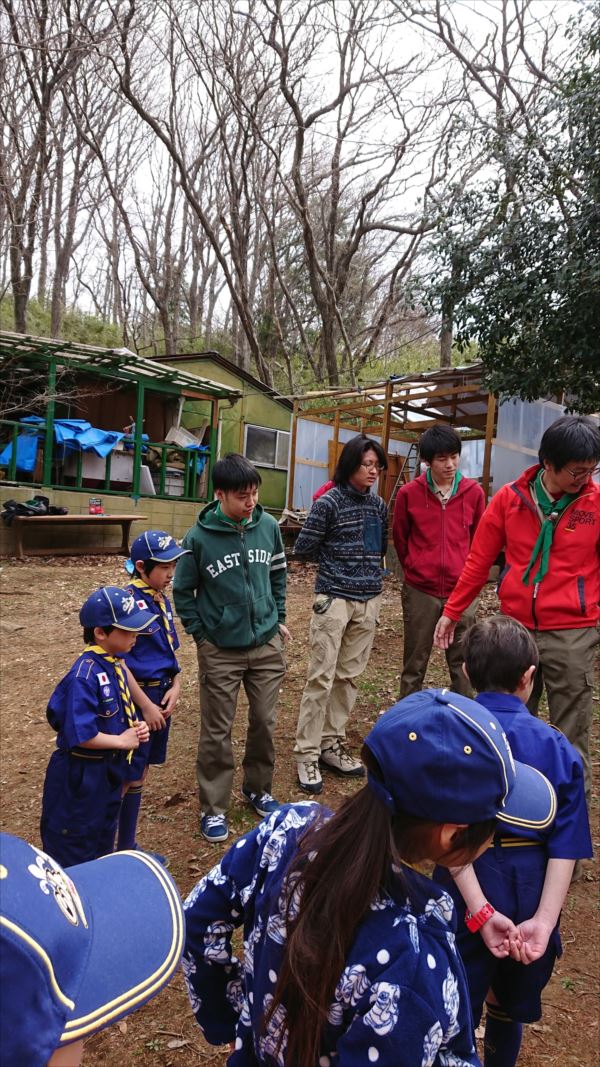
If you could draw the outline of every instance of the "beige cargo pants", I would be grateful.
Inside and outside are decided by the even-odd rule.
[[[337,740],[345,742],[346,726],[357,696],[356,680],[367,666],[378,622],[382,598],[381,594],[366,601],[334,599],[324,613],[313,612],[309,632],[310,656],[306,685],[301,700],[294,753],[298,762],[312,762],[318,760],[321,751],[332,746]],[[319,606],[327,599],[321,593],[315,597],[315,605]]]

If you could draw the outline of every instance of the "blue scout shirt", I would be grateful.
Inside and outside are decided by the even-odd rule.
[[[161,680],[166,677],[171,677],[181,671],[175,652],[180,646],[175,628],[171,603],[163,593],[165,614],[161,610],[159,603],[151,594],[133,585],[128,585],[126,590],[134,596],[139,607],[149,608],[152,613],[158,616],[147,630],[139,633],[134,648],[125,656],[125,661],[137,681]],[[169,628],[169,637],[166,628],[167,624]]]
[[[49,723],[57,732],[57,749],[68,750],[90,740],[100,732],[115,735],[121,734],[128,728],[128,724],[120,693],[114,665],[97,653],[86,649],[55,689],[49,701],[46,714]]]
[[[510,694],[491,692],[477,694],[477,702],[487,708],[500,722],[505,732],[516,760],[528,763],[543,773],[553,785],[557,795],[557,812],[555,822],[546,831],[502,828],[502,837],[516,836],[544,844],[548,858],[575,859],[592,857],[592,847],[583,780],[583,765],[580,755],[562,733],[542,720],[532,715],[520,699]],[[475,864],[475,870],[479,873],[480,858]],[[486,864],[490,854],[486,853]]]
[[[454,910],[451,899],[431,881],[404,867],[393,898],[383,894],[374,900],[367,916],[361,921],[330,1007],[319,1060],[321,1067],[363,1067],[370,1064],[386,1067],[479,1066],[474,1044],[464,969],[455,949]],[[280,1004],[265,1029],[261,1020],[272,999],[283,955],[286,901],[290,888],[284,876],[306,826],[324,811],[319,805],[309,802],[283,807],[234,844],[219,864],[197,883],[185,903],[187,934],[183,966],[192,1008],[207,1040],[215,1044],[236,1041],[227,1063],[232,1067],[284,1064],[285,1038],[278,1052],[278,1039],[285,1026],[285,1008]],[[244,924],[244,963],[232,953],[232,930]]]

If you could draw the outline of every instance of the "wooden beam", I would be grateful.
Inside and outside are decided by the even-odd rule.
[[[482,486],[487,504],[489,497],[490,484],[491,462],[492,442],[494,431],[494,426],[496,410],[496,398],[491,392],[488,396],[488,402],[485,435],[484,457],[483,461],[482,480]]]

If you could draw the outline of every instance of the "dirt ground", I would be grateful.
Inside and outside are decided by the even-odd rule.
[[[0,715],[2,828],[40,844],[38,826],[44,773],[55,738],[45,719],[45,707],[51,691],[82,649],[78,613],[82,601],[100,584],[125,584],[122,560],[86,556],[80,559],[4,560],[0,576],[2,695]],[[527,1028],[520,1060],[521,1067],[594,1067],[598,1064],[599,923],[598,862],[587,866],[584,879],[573,885],[567,897],[562,923],[564,954],[545,993],[543,1021]],[[209,845],[200,835],[194,769],[198,724],[197,674],[194,643],[183,634],[181,656],[183,671],[182,699],[175,714],[167,765],[151,771],[144,795],[139,834],[141,845],[170,856],[172,873],[184,896],[223,853],[225,845]],[[89,1040],[84,1057],[86,1067],[218,1067],[226,1063],[226,1051],[206,1045],[191,1014],[180,975],[157,999],[122,1023]],[[288,624],[294,639],[288,650],[288,672],[282,691],[276,739],[278,757],[274,791],[279,800],[292,801],[304,796],[297,789],[292,751],[299,701],[305,677],[313,573],[298,562],[290,567]],[[359,684],[359,696],[348,736],[355,748],[380,712],[395,701],[401,664],[402,624],[398,581],[387,578],[382,620],[368,669]],[[596,692],[593,759],[596,780],[593,835],[597,853],[600,839],[598,820],[600,777],[600,711]],[[256,818],[241,799],[239,773],[229,819],[235,836],[253,827]],[[356,786],[327,776],[322,800],[334,808]],[[428,684],[447,685],[444,657],[436,652],[431,659]],[[235,729],[235,747],[243,753],[244,719],[243,699]],[[481,611],[495,611],[495,597],[491,590],[484,593]]]

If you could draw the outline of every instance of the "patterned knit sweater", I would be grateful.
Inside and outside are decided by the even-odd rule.
[[[295,545],[295,554],[318,562],[319,566],[314,592],[348,600],[368,600],[379,594],[382,588],[381,561],[387,550],[388,523],[387,508],[383,500],[370,492],[359,492],[346,484],[332,489],[314,503]]]

